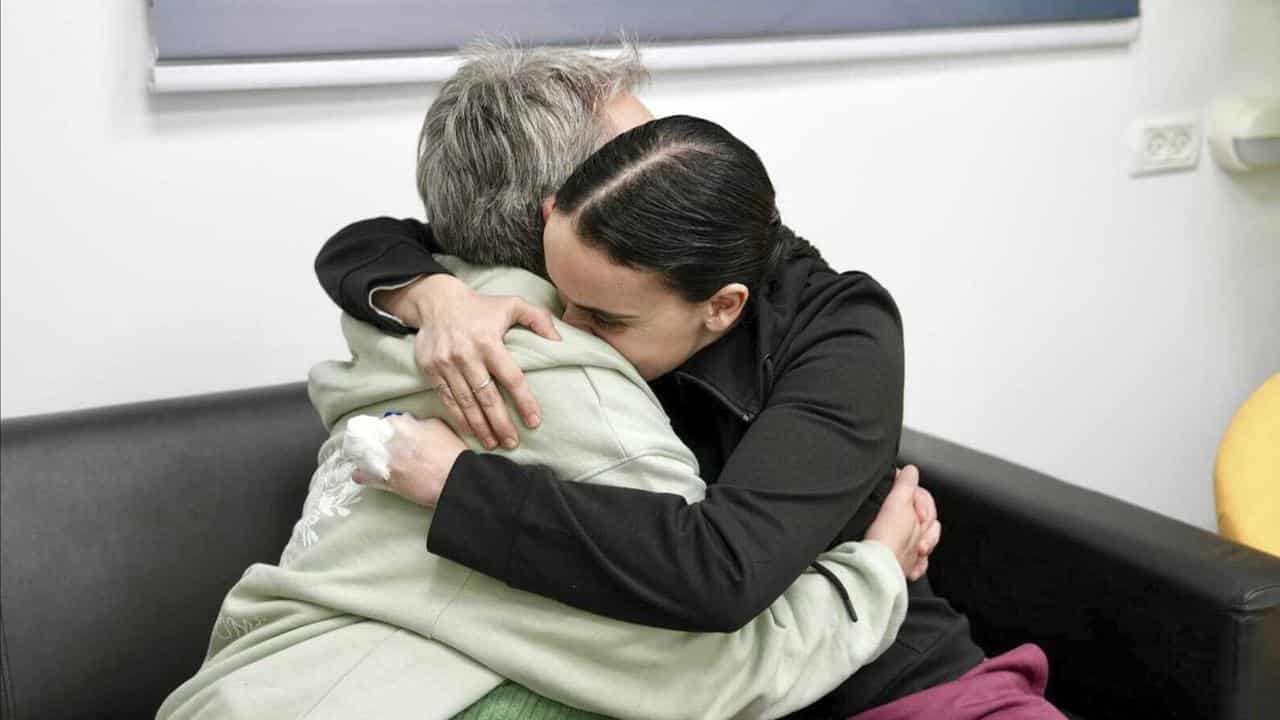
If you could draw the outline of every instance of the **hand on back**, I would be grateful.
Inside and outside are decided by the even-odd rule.
[[[505,346],[502,338],[511,327],[521,325],[549,340],[560,340],[550,312],[518,297],[485,296],[450,275],[431,275],[377,298],[379,304],[418,330],[415,339],[415,358],[420,369],[438,390],[456,425],[465,433],[474,434],[487,449],[517,447],[519,438],[499,388],[507,390],[527,427],[536,428],[541,421],[538,403],[529,389],[522,372]]]
[[[459,455],[467,449],[466,445],[445,422],[437,418],[419,419],[406,415],[395,415],[387,419],[396,431],[386,443],[388,476],[386,481],[357,469],[351,478],[358,484],[389,491],[423,507],[434,508],[437,504],[450,472]]]

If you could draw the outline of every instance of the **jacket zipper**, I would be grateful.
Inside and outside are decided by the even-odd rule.
[[[709,393],[736,414],[739,418],[745,422],[750,422],[755,416],[734,403],[725,395],[719,390],[709,383],[697,377],[684,372],[678,372],[677,376],[681,378],[692,382]]]

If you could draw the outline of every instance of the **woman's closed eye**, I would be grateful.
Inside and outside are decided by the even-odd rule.
[[[590,313],[590,317],[593,324],[602,328],[613,329],[620,328],[625,326],[625,322],[621,320],[593,313]]]

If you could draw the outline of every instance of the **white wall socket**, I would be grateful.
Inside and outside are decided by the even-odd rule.
[[[1134,122],[1130,132],[1131,161],[1130,166],[1130,176],[1136,176],[1195,168],[1198,162],[1202,140],[1200,121],[1193,114],[1152,118],[1144,118]]]

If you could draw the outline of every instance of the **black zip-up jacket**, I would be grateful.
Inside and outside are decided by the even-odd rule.
[[[863,536],[891,485],[901,428],[903,386],[901,318],[889,293],[865,273],[835,273],[808,243],[785,231],[792,246],[789,257],[767,286],[750,299],[742,320],[730,333],[651,385],[671,419],[675,432],[695,452],[707,487],[706,500],[688,506],[677,496],[560,481],[545,468],[518,465],[498,455],[463,452],[449,475],[428,536],[429,550],[518,587],[605,616],[652,626],[703,632],[732,631],[766,609],[825,549]],[[965,620],[922,580],[909,585],[909,611],[893,647],[800,716],[844,717],[962,675],[983,659]],[[316,261],[317,274],[329,295],[350,314],[396,333],[407,330],[370,309],[371,289],[444,270],[429,255],[438,250],[428,227],[416,221],[380,218],[350,225],[325,244]]]

